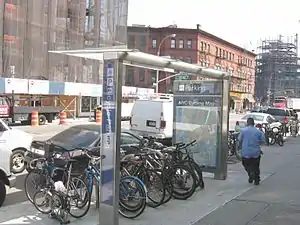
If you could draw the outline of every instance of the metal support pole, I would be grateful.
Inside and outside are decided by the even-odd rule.
[[[118,212],[119,206],[119,195],[120,151],[121,120],[122,88],[122,72],[123,66],[122,61],[116,60],[110,60],[105,62],[105,68],[103,76],[103,93],[102,116],[102,134],[100,154],[106,156],[101,165],[101,170],[102,176],[106,176],[106,181],[109,177],[109,181],[104,184],[101,181],[99,196],[100,200],[99,211],[99,224],[104,225],[119,225],[119,216]],[[105,169],[107,172],[103,173]],[[111,175],[104,175],[109,174]]]
[[[158,69],[156,72],[156,82],[155,93],[157,94],[159,90],[158,88],[159,80],[159,75],[160,71]],[[157,54],[157,56],[160,56],[160,51],[161,45],[160,43],[159,48]]]
[[[218,152],[220,167],[220,169],[214,173],[214,178],[220,180],[225,180],[227,177],[227,162],[228,146],[227,142],[228,142],[229,119],[229,105],[230,93],[229,89],[230,83],[230,79],[228,80],[223,80],[222,83],[222,106],[220,118],[221,123],[220,126],[220,132],[217,132],[221,134],[221,143],[219,146],[220,148]]]
[[[114,162],[114,188],[113,192],[114,198],[113,208],[114,212],[114,221],[113,225],[118,225],[119,223],[119,215],[118,211],[119,207],[119,203],[120,171],[120,150],[121,128],[121,118],[122,96],[122,90],[123,66],[123,62],[120,60],[117,61],[116,69],[117,73],[116,74],[116,105],[115,126],[115,141]]]

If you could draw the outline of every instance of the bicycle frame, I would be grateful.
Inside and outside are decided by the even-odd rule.
[[[98,184],[102,183],[101,182],[101,173],[97,167],[93,165],[89,165],[87,169],[86,169],[88,176],[88,187],[91,194],[93,190],[93,179],[95,178]]]

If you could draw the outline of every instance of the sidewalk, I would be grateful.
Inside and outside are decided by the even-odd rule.
[[[120,225],[185,225],[189,224],[202,225],[228,225],[230,224],[225,222],[224,216],[231,218],[240,218],[239,214],[248,215],[243,209],[249,209],[241,205],[235,207],[235,211],[224,214],[218,212],[233,203],[232,199],[236,199],[241,195],[240,200],[233,200],[243,204],[243,196],[247,196],[247,194],[253,192],[253,199],[255,196],[258,202],[269,196],[269,198],[276,198],[275,194],[267,190],[272,188],[271,184],[268,185],[268,179],[262,183],[260,187],[256,187],[248,183],[244,170],[240,164],[233,164],[229,166],[228,180],[223,181],[213,180],[210,174],[205,174],[205,190],[197,192],[191,199],[184,201],[173,200],[173,201],[156,209],[147,208],[143,215],[134,220],[128,220],[120,217]],[[299,156],[297,154],[297,144],[300,144],[300,141],[296,138],[287,141],[285,147],[265,147],[264,152],[265,154],[262,159],[262,164],[261,173],[263,182],[267,178],[271,176],[270,180],[277,173],[284,168],[297,162]],[[47,215],[40,215],[28,201],[20,204],[5,207],[0,209],[0,224],[15,224],[44,225],[57,224],[57,221],[49,220]],[[89,214],[81,220],[72,220],[72,224],[82,225],[85,224],[98,224],[98,217],[97,210],[92,205]],[[220,218],[221,223],[213,221],[214,217]],[[287,194],[295,193],[295,190],[288,189]],[[289,180],[284,180],[285,186],[292,182]],[[229,223],[232,225],[243,225],[243,223]],[[216,213],[221,216],[211,217]],[[284,179],[288,179],[286,173]],[[294,198],[297,201],[300,197]],[[257,192],[261,189],[261,192]]]
[[[299,151],[300,137],[297,138],[289,138],[286,147],[280,152],[275,151],[273,154],[277,157],[282,157],[283,160],[274,162],[271,166],[267,168],[267,171],[274,171],[270,177],[261,183],[261,185],[250,190],[229,202],[222,207],[216,210],[193,225],[278,225],[300,225],[300,197],[299,193],[300,187],[300,181],[299,176],[300,168],[299,164],[300,156]],[[268,164],[272,159],[268,150],[268,155],[264,156],[263,164]]]

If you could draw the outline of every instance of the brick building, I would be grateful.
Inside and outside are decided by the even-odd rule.
[[[128,26],[128,48],[135,48],[141,51],[153,54],[157,54],[158,50],[161,56],[167,56],[179,60],[185,61],[190,63],[199,64],[204,67],[225,71],[231,74],[231,107],[235,109],[240,109],[249,106],[253,99],[255,80],[255,60],[256,54],[222,39],[200,29],[199,25],[194,29],[179,28],[175,25],[167,27],[159,28],[147,27],[139,25],[133,26]],[[139,68],[127,67],[125,79],[125,84],[130,86],[151,87],[156,81],[156,71],[143,69]],[[159,83],[159,92],[167,92],[172,89],[174,79],[170,78],[163,82]],[[160,79],[170,75],[164,72],[160,72]],[[196,77],[191,76],[191,79],[196,79]],[[177,34],[173,38],[172,34]]]

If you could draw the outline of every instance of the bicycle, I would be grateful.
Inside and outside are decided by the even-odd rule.
[[[66,224],[70,222],[68,219],[68,214],[75,218],[80,218],[86,215],[89,210],[91,198],[90,197],[90,193],[86,184],[83,180],[77,177],[71,177],[72,166],[74,162],[77,162],[77,160],[71,159],[64,160],[65,164],[65,169],[68,175],[67,177],[66,188],[63,183],[64,182],[58,181],[54,181],[51,176],[47,176],[46,186],[39,191],[34,194],[33,199],[33,204],[37,210],[44,214],[49,214],[53,218],[55,218],[59,220],[61,224]],[[49,159],[41,158],[35,160],[42,161],[43,165],[45,168],[49,167],[48,160]],[[71,210],[76,209],[82,209],[87,206],[81,214],[77,215]],[[84,192],[83,199],[78,192],[79,187],[84,187],[85,191]],[[42,198],[46,198],[40,204],[39,201]],[[60,188],[56,188],[57,184],[60,182]],[[44,205],[47,209],[43,209]]]
[[[119,214],[127,218],[131,218],[132,219],[137,217],[143,213],[145,209],[146,205],[146,192],[144,183],[138,178],[133,176],[125,176],[120,179],[119,205]],[[104,159],[106,156],[99,156],[101,157],[90,155],[93,153],[87,149],[83,149],[83,154],[90,159],[88,166],[86,169],[86,174],[84,179],[88,184],[88,189],[91,194],[93,190],[93,180],[95,179],[98,184],[102,183],[101,182],[101,173],[97,166],[98,161]],[[136,199],[139,200],[136,205],[130,204]],[[135,197],[138,193],[139,197]],[[125,202],[128,201],[129,203]],[[132,213],[132,215],[129,214]]]

